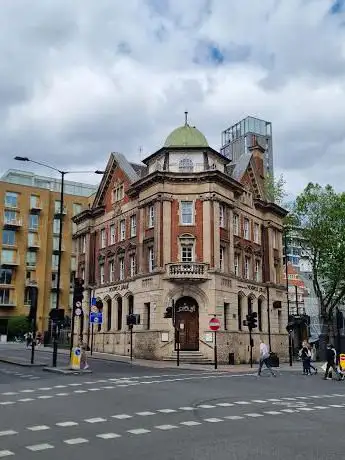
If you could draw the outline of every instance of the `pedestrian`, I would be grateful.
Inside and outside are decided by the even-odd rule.
[[[307,343],[308,342],[304,341],[303,340],[302,347],[299,352],[299,355],[302,361],[303,367],[303,375],[311,375],[310,366],[311,357],[311,353]]]
[[[329,373],[330,369],[332,369],[332,373],[334,372],[337,377],[338,380],[340,380],[340,376],[337,369],[336,362],[336,351],[333,345],[332,344],[328,344],[326,350],[326,358],[327,362],[326,369],[324,377],[325,380],[327,380]]]
[[[314,374],[317,374],[318,370],[312,363],[314,360],[315,353],[313,353],[313,350],[310,344],[308,342],[307,345],[309,351],[309,355],[307,359],[308,363],[307,363],[310,375],[311,373],[311,369],[315,370],[314,371]]]
[[[31,332],[27,332],[24,336],[26,340],[26,348],[28,349],[30,346],[32,342],[32,334]]]
[[[270,351],[268,346],[261,340],[260,343],[260,359],[259,363],[258,374],[256,375],[260,376],[261,374],[262,368],[264,364],[271,373],[272,376],[276,377],[276,375],[273,371],[271,366],[269,362],[270,355]]]

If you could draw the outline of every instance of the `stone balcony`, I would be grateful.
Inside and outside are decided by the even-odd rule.
[[[199,281],[203,281],[209,278],[208,273],[208,264],[204,263],[188,262],[183,262],[179,263],[171,263],[166,265],[166,271],[167,273],[165,277],[166,279],[186,281],[189,280]]]

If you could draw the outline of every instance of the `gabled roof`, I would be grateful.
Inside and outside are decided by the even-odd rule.
[[[112,180],[115,169],[118,167],[123,171],[129,180],[130,183],[133,183],[140,179],[143,166],[129,163],[123,154],[119,153],[112,152],[109,158],[103,177],[98,189],[93,203],[92,208],[95,208],[103,204],[102,201],[110,183]]]

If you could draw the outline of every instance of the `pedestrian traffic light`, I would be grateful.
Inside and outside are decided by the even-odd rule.
[[[73,311],[74,313],[76,308],[81,308],[82,303],[83,299],[84,284],[84,280],[80,278],[75,278],[74,282],[73,299]]]
[[[172,318],[173,316],[173,308],[169,306],[169,307],[166,308],[166,311],[164,315],[164,318]]]

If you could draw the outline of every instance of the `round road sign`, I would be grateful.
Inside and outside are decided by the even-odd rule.
[[[219,319],[214,317],[215,318],[211,318],[209,322],[209,326],[210,330],[214,331],[218,331],[220,329],[221,325],[220,321]]]
[[[79,301],[76,302],[76,307],[79,308],[82,306],[82,303]]]
[[[76,316],[80,316],[82,313],[82,309],[78,307],[78,308],[75,309],[75,314]]]

